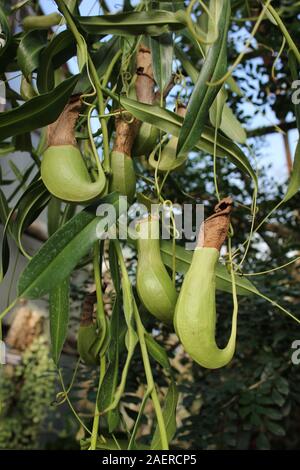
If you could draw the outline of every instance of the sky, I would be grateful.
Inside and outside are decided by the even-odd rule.
[[[278,183],[282,183],[287,180],[288,175],[283,138],[281,134],[277,133],[266,136],[265,139],[264,153],[262,157],[263,161],[257,164],[261,163],[265,166],[271,165],[274,177]],[[252,124],[249,130],[265,126],[279,124],[271,111],[267,116],[258,115],[253,119]],[[81,13],[85,15],[95,15],[99,14],[99,4],[98,0],[83,0],[80,7]],[[45,13],[50,13],[57,10],[55,2],[52,0],[43,0],[40,2]],[[289,131],[289,140],[292,156],[294,154],[298,138],[298,130]],[[117,12],[122,6],[122,0],[107,0],[106,2],[112,12]],[[72,59],[69,64],[72,71],[76,74],[77,68],[77,64],[75,59]],[[243,105],[247,110],[251,111],[251,104],[246,103]],[[137,4],[139,0],[132,0],[131,4]]]

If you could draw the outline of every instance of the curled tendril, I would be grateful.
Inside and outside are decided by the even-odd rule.
[[[126,71],[122,73],[122,78],[123,80],[128,82],[129,81],[132,79],[132,74],[128,71]]]
[[[54,405],[59,406],[63,404],[67,399],[67,392],[64,392],[62,391],[57,393],[56,398],[52,403]]]
[[[182,82],[184,78],[183,74],[181,73],[183,72],[176,72],[174,77],[174,81],[175,85],[180,85]]]
[[[120,117],[121,115],[122,120],[128,124],[132,124],[133,123],[135,118],[134,117],[132,114],[127,111],[123,109],[122,108],[119,112]]]
[[[202,0],[192,0],[189,5],[186,11],[186,21],[188,29],[196,40],[198,42],[201,44],[208,45],[212,44],[216,39],[218,35],[217,26],[216,22],[212,16],[209,10]],[[207,34],[201,30],[198,26],[194,24],[191,18],[193,7],[197,1],[203,10],[208,16],[213,25],[214,31],[213,39],[210,41],[207,40]]]

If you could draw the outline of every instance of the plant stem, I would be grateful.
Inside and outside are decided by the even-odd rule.
[[[97,322],[98,326],[101,330],[102,337],[105,338],[107,325],[106,324],[105,313],[103,303],[102,287],[100,267],[100,252],[99,243],[98,241],[94,244],[93,261],[94,276],[96,288],[97,304]]]
[[[133,309],[134,317],[137,329],[137,333],[140,345],[143,363],[147,382],[148,393],[150,392],[159,428],[162,446],[162,450],[167,450],[169,449],[166,429],[163,416],[161,407],[155,386],[153,377],[146,343],[145,338],[145,332],[144,327],[141,321],[138,310],[132,291],[131,292],[133,299]],[[126,279],[126,284],[128,284],[128,288],[131,290],[131,286],[123,256],[121,248],[118,240],[114,240],[114,242],[122,274]]]
[[[162,450],[169,450],[167,434],[163,416],[162,411],[157,392],[153,378],[149,357],[145,340],[144,331],[145,331],[139,315],[137,308],[135,304],[134,312],[135,320],[137,328],[137,332],[139,340],[142,356],[147,383],[148,386],[151,391],[151,396],[156,415],[161,438]]]
[[[274,306],[276,307],[299,324],[300,324],[300,319],[298,318],[275,301],[274,301],[270,298],[266,296],[260,292],[258,292],[257,295],[259,296],[270,303]]]
[[[299,256],[294,259],[284,264],[268,270],[259,272],[249,273],[243,273],[243,276],[246,277],[253,276],[257,276],[267,274],[283,269],[288,266],[294,263],[299,260],[300,260],[300,256]]]
[[[91,434],[90,430],[86,427],[84,423],[79,416],[73,406],[68,396],[69,390],[66,390],[62,374],[60,369],[58,369],[58,373],[61,384],[64,394],[65,399],[67,402],[71,410],[75,417],[88,434]]]
[[[98,402],[99,394],[104,376],[105,372],[105,358],[103,355],[100,360],[100,369],[99,380],[96,399],[92,430],[90,450],[96,450],[97,448],[97,442],[99,426],[100,418],[100,411],[98,406]]]
[[[15,298],[17,299],[14,299],[10,305],[0,314],[0,323],[2,320],[10,311],[15,305],[19,299],[20,298]]]
[[[101,333],[101,346],[102,346],[105,341],[107,328],[103,303],[102,287],[100,267],[100,253],[99,240],[94,245],[93,260],[94,276],[96,288],[97,304],[97,321],[99,329]],[[100,390],[105,373],[106,365],[105,356],[101,352],[101,347],[100,348],[100,365],[99,380],[96,399],[93,423],[90,450],[96,450],[98,433],[100,418],[100,411],[98,405],[98,401]]]
[[[96,90],[98,101],[99,114],[104,116],[105,112],[105,108],[103,95],[101,85],[97,73],[97,71],[91,58],[88,53],[88,64],[90,69],[91,75],[94,81],[94,85]],[[100,117],[100,122],[102,130],[103,146],[103,155],[104,153],[103,167],[106,172],[110,172],[110,158],[109,139],[108,135],[107,122],[105,118]]]
[[[270,4],[266,7],[276,22],[281,31],[289,45],[289,46],[294,53],[296,58],[297,58],[298,63],[300,64],[300,53],[295,43],[289,33],[285,25],[281,19],[275,8]]]
[[[103,77],[102,82],[102,86],[105,87],[106,87],[113,69],[116,64],[118,60],[122,55],[122,50],[119,50],[115,55],[112,60],[107,69]]]

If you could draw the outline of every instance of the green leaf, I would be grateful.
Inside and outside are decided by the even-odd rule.
[[[98,77],[101,78],[106,72],[115,55],[120,49],[120,39],[117,37],[112,37],[109,41],[102,43],[98,50],[95,52],[91,52],[91,56],[95,67],[96,67]],[[83,73],[76,87],[76,91],[80,92],[83,90],[85,91],[91,89],[91,84],[89,79],[86,73]]]
[[[109,364],[102,383],[98,399],[98,405],[100,410],[107,409],[111,404],[115,395],[118,383],[119,367],[119,355],[124,347],[125,322],[121,307],[122,303],[121,288],[121,283],[117,257],[113,243],[110,243],[109,248],[109,262],[110,270],[116,293],[116,297],[113,308],[110,326],[110,342],[108,350]],[[114,432],[120,421],[120,414],[117,407],[107,412],[107,418],[109,433]]]
[[[10,210],[5,196],[3,192],[0,187],[0,220],[3,225],[5,224],[9,214]]]
[[[62,201],[52,196],[48,205],[47,215],[48,235],[50,236],[54,234],[58,229],[60,225],[61,210],[62,202]]]
[[[16,240],[14,231],[13,227],[11,223],[12,217],[19,208],[23,201],[32,190],[32,186],[36,185],[36,178],[29,186],[24,192],[15,205],[7,214],[4,227],[2,238],[1,261],[1,266],[0,273],[1,271],[0,283],[7,272],[9,265],[9,261],[10,253],[8,241],[8,232]],[[25,171],[19,186],[23,186],[27,176]]]
[[[17,62],[25,77],[29,78],[30,74],[38,68],[39,64],[39,57],[42,50],[46,45],[47,39],[47,32],[38,30],[30,31],[23,36],[20,42],[17,52]]]
[[[124,439],[116,439],[115,435],[113,440],[113,438],[107,438],[105,435],[105,438],[101,436],[97,438],[96,449],[97,450],[110,450],[117,451],[121,449],[122,450],[127,450],[128,448],[128,441]],[[91,437],[80,441],[81,449],[82,450],[88,450],[90,449],[91,441]],[[148,446],[140,444],[138,444],[136,448],[136,450],[150,450]]]
[[[0,274],[0,281],[1,283],[8,269],[9,265],[10,251],[7,236],[7,227],[6,222],[9,216],[10,211],[4,194],[0,187],[0,220],[4,226],[4,231],[2,235],[1,259]]]
[[[175,44],[174,50],[177,58],[179,59],[183,67],[187,74],[191,79],[194,84],[196,83],[199,75],[198,71],[192,63],[192,62],[188,60],[188,58],[184,52],[180,47],[178,44]]]
[[[252,411],[252,407],[246,406],[245,407],[241,407],[239,410],[239,413],[242,419],[244,420],[245,418],[246,417],[251,414]]]
[[[286,434],[286,433],[283,427],[277,423],[272,422],[267,420],[266,422],[266,426],[268,430],[269,431],[276,436],[281,437],[285,436]]]
[[[132,11],[133,9],[132,4],[131,6],[131,1],[129,0],[124,0],[123,5],[123,9],[124,13],[126,11]]]
[[[291,49],[288,54],[288,62],[293,82],[299,80],[299,72],[298,67],[299,67],[297,59],[294,53]],[[295,112],[297,124],[298,129],[300,129],[300,103],[296,104],[295,105]]]
[[[122,95],[120,98],[121,105],[136,118],[154,125],[163,131],[171,134],[178,138],[183,121],[183,118],[175,113],[155,105],[150,105],[138,102]],[[247,172],[253,180],[255,185],[257,186],[257,177],[247,158],[241,149],[230,140],[223,136],[218,135],[217,142],[217,157],[226,157],[239,168],[244,172]],[[205,125],[200,139],[199,136],[195,148],[209,153],[213,155],[214,151],[215,130]]]
[[[9,163],[10,168],[12,172],[13,172],[16,179],[17,180],[20,182],[24,181],[23,180],[23,177],[22,172],[14,162],[15,161],[10,160]]]
[[[288,186],[287,191],[284,197],[283,202],[287,202],[289,200],[299,191],[300,185],[300,138],[299,140],[296,147],[292,171]]]
[[[111,404],[115,395],[118,383],[119,361],[119,350],[117,341],[118,337],[115,339],[111,336],[112,340],[111,339],[110,349],[111,351],[112,345],[116,347],[115,354],[111,358],[104,377],[101,387],[98,399],[99,407],[100,411],[101,410],[107,409]],[[114,431],[119,424],[120,420],[120,414],[117,407],[107,412],[108,429],[110,433]],[[115,303],[113,310],[113,315],[114,315],[118,307],[117,307]],[[111,335],[115,333],[115,328],[111,328]]]
[[[163,409],[163,417],[166,429],[167,434],[168,442],[171,442],[175,434],[176,430],[176,411],[178,399],[178,393],[176,385],[174,381],[172,380],[167,393]],[[159,428],[157,424],[153,437],[151,444],[151,450],[162,450]]]
[[[238,96],[241,97],[245,96],[244,95],[243,91],[241,89],[234,78],[231,75],[228,79],[227,77],[226,84],[229,86],[230,90]]]
[[[139,120],[147,122],[154,125],[165,132],[167,132],[177,137],[179,134],[183,119],[175,113],[161,107],[157,105],[148,105],[126,97],[121,95],[120,100],[121,105],[130,113]]]
[[[37,86],[40,93],[46,93],[54,88],[55,84],[54,70],[63,64],[73,56],[76,54],[76,43],[73,35],[70,30],[65,30],[53,38],[40,54],[39,61],[39,65],[37,79]]]
[[[172,370],[171,369],[168,357],[166,352],[164,348],[158,344],[155,340],[150,334],[146,333],[145,335],[145,339],[147,347],[149,353],[155,361],[161,365],[162,367],[168,371]]]
[[[241,143],[245,143],[247,136],[246,132],[232,111],[227,104],[225,104],[223,110],[222,120],[220,125],[220,129],[232,140]],[[184,69],[191,79],[193,83],[196,83],[199,75],[198,70],[194,66],[188,59],[185,54],[177,44],[175,47],[176,56],[180,61]],[[226,82],[229,86],[231,90],[239,96],[243,96],[243,94],[234,80],[231,76]],[[210,116],[211,123],[215,126],[215,112],[217,97],[211,107],[209,112]],[[219,93],[224,93],[224,86]]]
[[[16,218],[12,226],[12,230],[16,241],[19,248],[25,257],[29,257],[26,252],[22,244],[22,236],[26,228],[35,220],[45,207],[50,199],[50,195],[46,188],[41,180],[38,180],[31,184],[21,199],[18,205],[18,210]]]
[[[158,87],[162,94],[165,88],[168,84],[172,76],[173,49],[173,43],[172,34],[164,34],[158,37],[150,38],[150,45],[151,49],[152,57],[153,70],[154,78]]]
[[[18,291],[18,295],[27,298],[39,298],[49,292],[57,285],[69,276],[81,258],[87,254],[95,241],[99,239],[97,232],[97,227],[100,221],[104,221],[109,226],[115,223],[115,218],[110,214],[106,217],[98,217],[86,210],[78,214],[51,236],[29,263],[19,278]],[[114,194],[102,199],[98,204],[111,204],[116,211],[116,215],[126,209],[119,207],[119,195]]]
[[[49,299],[50,319],[51,350],[53,359],[56,365],[58,364],[63,346],[66,338],[69,318],[69,278],[64,280],[57,286],[50,291]]]
[[[283,395],[288,395],[289,393],[289,385],[288,381],[284,378],[282,377],[278,377],[278,378],[276,381],[275,386],[279,392],[280,393]]]
[[[223,110],[221,123],[220,128],[224,133],[228,137],[232,140],[241,144],[245,144],[247,139],[247,135],[245,130],[241,124],[227,104],[225,104]]]
[[[224,107],[228,97],[227,91],[226,91],[223,86],[219,92],[216,97],[209,111],[210,119],[211,122],[213,126],[214,127],[219,129],[221,126]]]
[[[6,112],[0,113],[0,140],[26,132],[29,132],[47,125],[53,122],[57,119],[64,107],[67,103],[80,75],[76,75],[66,80],[55,88],[53,91],[33,98],[22,105]]]
[[[21,134],[14,137],[13,140],[15,148],[16,151],[27,152],[31,153],[33,149],[31,137],[31,134],[29,133],[23,133],[25,134]]]
[[[268,407],[260,407],[260,414],[262,414],[268,417],[269,419],[274,420],[281,420],[283,416],[282,417],[282,413],[278,410],[274,408]]]
[[[298,191],[300,187],[300,138],[299,140],[296,149],[294,158],[293,167],[286,194],[282,202],[286,202],[294,196]],[[291,73],[293,81],[299,80],[298,63],[294,54],[291,50],[288,57],[289,61],[289,66]],[[297,125],[300,134],[300,103],[295,104],[295,113]]]
[[[272,394],[272,399],[274,403],[280,407],[282,407],[284,405],[286,400],[284,396],[275,389],[273,389]]]
[[[110,15],[94,16],[81,16],[76,18],[81,27],[86,33],[99,36],[100,35],[108,35],[108,34],[124,36],[133,35],[143,35],[158,36],[164,33],[179,30],[184,28],[185,24],[183,15],[179,16],[172,12],[156,10],[157,11],[128,12]]]
[[[14,152],[15,150],[15,146],[13,144],[7,143],[4,143],[0,144],[0,157],[3,157],[9,154]]]
[[[0,63],[0,73],[6,73],[8,69],[9,70],[14,69],[12,70],[17,70],[16,55],[17,50],[19,43],[17,37],[13,36],[10,40],[8,44],[4,49],[2,52]],[[7,86],[7,98],[11,95],[17,95],[17,93]]]
[[[7,15],[1,5],[0,6],[0,31],[2,35],[2,37],[0,37],[0,57],[2,56],[8,47],[10,43],[11,39],[11,34],[9,24],[7,19]]]
[[[148,400],[151,394],[151,392],[147,387],[146,391],[143,396],[141,406],[140,404],[138,415],[136,418],[132,416],[131,416],[134,421],[134,427],[130,437],[130,441],[128,445],[128,450],[138,450],[138,445],[136,441],[136,436],[139,428],[142,421],[144,410]]]
[[[127,329],[125,339],[125,343],[127,350],[127,356],[123,367],[120,384],[118,386],[114,395],[113,400],[106,410],[107,412],[117,408],[124,392],[128,373],[131,361],[138,341],[138,337],[134,327],[134,321],[135,309],[138,310],[129,280],[127,270],[124,261],[119,258],[119,256],[123,257],[118,241],[115,245],[118,256],[121,271],[121,282],[123,298],[123,308]]]
[[[84,38],[80,35],[78,39],[77,46],[77,59],[79,71],[81,72],[86,65],[88,61],[88,56],[87,45]]]
[[[218,128],[223,131],[225,135],[229,137],[232,140],[242,144],[246,142],[247,138],[246,132],[240,123],[226,103],[227,99],[227,93],[223,86],[218,94],[210,109],[209,114],[211,123],[214,127],[218,124]],[[221,100],[222,110],[221,118],[219,124],[216,120],[218,104],[218,100]]]
[[[232,292],[232,285],[231,276],[228,272],[225,266],[219,263],[216,268],[216,289],[227,292]],[[176,246],[176,271],[185,274],[190,266],[193,254],[193,251],[188,251],[180,246]],[[254,285],[246,278],[236,276],[237,295],[245,296],[247,295],[258,294],[258,291]],[[173,248],[170,241],[162,240],[161,245],[161,251],[163,262],[172,269]]]
[[[184,121],[179,137],[177,152],[178,156],[186,153],[194,147],[198,141],[206,123],[208,113],[210,108],[222,85],[213,86],[209,86],[208,83],[217,81],[225,74],[227,66],[227,35],[230,18],[230,0],[223,0],[223,6],[218,25],[219,32],[217,40],[210,47],[206,58],[196,83],[191,97],[189,103]]]
[[[270,443],[266,435],[262,433],[260,433],[258,437],[256,439],[256,448],[260,450],[270,450],[271,446],[270,447]]]
[[[256,427],[257,427],[261,426],[262,422],[262,420],[259,414],[258,415],[255,411],[251,413],[250,418],[250,424]]]
[[[10,200],[13,200],[15,197],[20,191],[21,190],[25,190],[26,193],[26,184],[32,172],[36,167],[36,164],[34,163],[28,167],[21,176],[19,184],[17,185],[15,189],[10,196]],[[37,180],[37,175],[36,175],[31,182],[32,184],[32,182]],[[23,193],[22,198],[24,195]],[[20,202],[19,200],[18,203]]]

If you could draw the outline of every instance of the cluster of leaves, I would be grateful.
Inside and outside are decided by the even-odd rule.
[[[55,373],[53,362],[49,357],[49,346],[48,341],[43,335],[35,340],[22,355],[20,363],[16,366],[7,365],[5,369],[1,372],[0,389],[1,412],[0,417],[0,449],[25,450],[36,449],[41,446],[41,437],[47,428],[45,421],[49,414],[49,404],[54,400],[55,384]]]

